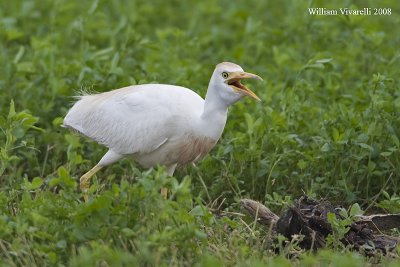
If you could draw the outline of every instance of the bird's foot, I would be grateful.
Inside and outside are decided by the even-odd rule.
[[[161,196],[165,199],[167,199],[168,195],[168,189],[164,187],[162,187],[160,191]]]
[[[99,165],[96,165],[90,170],[86,173],[80,178],[80,187],[82,194],[83,192],[83,197],[86,203],[89,197],[88,195],[90,186],[90,180],[95,173],[100,170],[103,166]]]

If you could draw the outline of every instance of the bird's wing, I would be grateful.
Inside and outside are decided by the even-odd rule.
[[[104,93],[84,96],[73,106],[64,119],[64,125],[75,130],[120,154],[130,154],[153,151],[165,143],[171,137],[190,131],[190,123],[202,112],[204,100],[194,92],[186,88],[169,85],[162,85],[154,84],[128,87]]]

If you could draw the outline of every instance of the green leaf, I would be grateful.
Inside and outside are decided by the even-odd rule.
[[[59,167],[57,171],[58,172],[58,176],[62,179],[68,179],[69,177],[68,172],[65,167]]]
[[[208,237],[206,233],[200,230],[196,229],[195,232],[195,236],[201,240],[207,240],[207,236]]]
[[[13,63],[16,64],[18,63],[23,56],[25,52],[25,48],[24,46],[20,46],[18,51],[14,58]]]
[[[329,152],[331,149],[331,147],[329,143],[325,143],[321,148],[321,151],[324,152]]]
[[[349,215],[352,216],[363,215],[364,212],[363,212],[358,203],[356,203],[352,205],[350,209]]]
[[[368,169],[371,173],[376,167],[376,163],[371,160],[368,162]]]
[[[120,231],[122,232],[124,236],[128,237],[132,237],[136,236],[136,232],[129,228],[124,228]]]
[[[52,122],[53,126],[58,127],[63,124],[63,119],[64,121],[63,117],[57,117],[55,118],[54,118]]]
[[[19,126],[15,127],[12,131],[12,135],[13,133],[14,137],[18,139],[23,137],[25,135],[25,131],[23,127]]]
[[[397,147],[399,147],[400,146],[400,142],[398,137],[395,135],[391,135],[391,138],[394,143],[396,146]]]
[[[204,208],[199,205],[198,205],[194,207],[189,213],[194,216],[204,216]]]
[[[338,129],[334,128],[332,130],[333,141],[335,142],[339,141],[340,137],[340,133],[339,133]]]
[[[332,61],[334,59],[330,58],[324,58],[326,59],[322,59],[316,60],[316,63],[320,63],[324,64]]]
[[[60,240],[56,243],[56,247],[61,249],[65,249],[67,246],[67,241],[63,239],[61,240]]]
[[[35,68],[34,63],[29,61],[30,62],[22,62],[17,64],[17,71],[23,73],[33,73],[35,72]]]
[[[366,149],[370,151],[373,151],[373,147],[367,144],[363,143],[359,143],[358,145],[362,148]]]
[[[33,190],[37,189],[42,186],[43,182],[43,179],[39,177],[35,177],[35,179],[34,177],[31,183],[31,189]]]
[[[302,159],[297,163],[297,165],[300,169],[304,170],[307,166],[308,165],[307,162]]]
[[[8,119],[10,119],[14,117],[16,113],[15,111],[15,107],[14,102],[12,99],[10,102],[10,106],[8,115]]]
[[[337,224],[337,219],[335,214],[331,212],[328,212],[327,215],[327,221],[331,224]]]

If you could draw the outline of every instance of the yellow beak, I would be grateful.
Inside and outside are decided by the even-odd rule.
[[[241,79],[252,79],[263,80],[262,78],[257,75],[250,73],[239,71],[237,72],[233,72],[229,73],[229,75],[226,81],[227,84],[231,86],[234,90],[244,95],[246,95],[256,100],[261,101],[261,99],[252,91],[247,87],[240,82]]]

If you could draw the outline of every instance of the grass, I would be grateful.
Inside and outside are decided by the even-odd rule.
[[[277,256],[270,247],[269,233],[250,219],[237,215],[239,198],[247,197],[259,200],[278,212],[303,192],[312,197],[324,197],[343,205],[358,203],[365,210],[380,208],[392,212],[400,212],[400,113],[400,51],[400,6],[397,1],[335,1],[328,4],[321,1],[287,1],[282,3],[265,1],[135,1],[112,0],[108,1],[18,1],[0,2],[0,164],[0,260],[4,266],[97,266],[167,265],[206,266],[229,265],[252,266],[361,266],[376,264],[398,266],[399,251],[388,257],[366,258],[345,248],[332,246],[316,254],[300,251],[295,243],[285,246]],[[128,85],[155,82],[187,86],[204,96],[213,67],[221,61],[233,61],[264,78],[265,82],[250,85],[263,100],[259,104],[247,99],[231,107],[224,135],[208,157],[195,166],[189,166],[177,172],[175,178],[167,177],[163,168],[147,171],[126,159],[100,172],[91,189],[94,196],[88,203],[81,202],[77,179],[100,159],[106,149],[59,127],[73,100],[72,96],[81,90],[106,91]],[[307,7],[392,8],[391,16],[309,16]],[[158,193],[162,185],[170,188],[173,196],[165,202]],[[220,217],[209,212],[216,208],[227,215]]]

